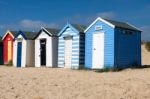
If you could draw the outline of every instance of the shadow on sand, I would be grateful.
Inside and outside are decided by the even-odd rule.
[[[95,72],[118,72],[128,69],[141,69],[150,68],[150,65],[144,65],[140,66],[131,66],[124,68],[110,68],[98,69],[92,70]]]

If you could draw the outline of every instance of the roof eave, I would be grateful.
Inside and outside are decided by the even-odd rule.
[[[10,30],[7,30],[5,34],[2,38],[3,41],[4,39],[8,33],[9,34],[14,38],[14,36],[11,32]]]
[[[101,21],[105,23],[113,28],[116,28],[114,27],[116,26],[111,23],[100,17],[98,17],[93,23],[88,26],[90,27],[87,27],[84,31],[85,34],[96,22],[100,20]]]
[[[42,27],[40,28],[44,30],[52,36],[53,36],[52,33],[51,33],[44,27]]]
[[[142,32],[144,31],[140,29],[131,24],[127,22],[127,24],[128,24],[133,27],[138,31]]]

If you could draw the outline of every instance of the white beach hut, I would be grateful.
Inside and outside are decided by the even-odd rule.
[[[34,39],[37,33],[33,32],[29,32],[19,31],[16,35],[14,41],[14,48],[13,52],[14,50],[13,59],[13,65],[17,67],[21,67],[34,66],[34,48],[35,50],[34,45],[35,47]]]
[[[58,50],[58,38],[57,34],[59,31],[58,29],[50,28],[45,28],[43,26],[35,38],[35,67],[39,67],[43,66],[48,67],[57,67]]]

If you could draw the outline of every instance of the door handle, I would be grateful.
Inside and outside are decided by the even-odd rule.
[[[97,50],[95,48],[92,50]]]

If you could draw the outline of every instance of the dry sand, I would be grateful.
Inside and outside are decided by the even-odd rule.
[[[150,65],[150,52],[147,51],[144,44],[143,46],[142,44],[142,65]]]
[[[0,66],[0,99],[150,99],[150,68],[142,69],[133,69],[135,70],[128,69],[123,71],[117,72],[98,73],[93,71],[78,70],[74,70],[55,68],[22,68],[8,67]]]

